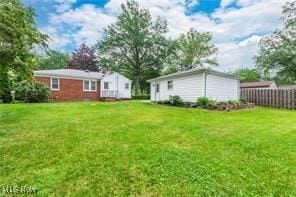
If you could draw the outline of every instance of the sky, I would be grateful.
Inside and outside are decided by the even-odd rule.
[[[219,66],[215,69],[223,71],[227,71],[234,70],[241,67],[254,67],[254,56],[257,52],[260,39],[271,34],[276,29],[282,26],[281,14],[282,6],[289,0],[136,0],[141,7],[149,9],[154,21],[158,16],[167,19],[169,31],[166,36],[169,38],[176,38],[182,33],[186,33],[190,28],[194,28],[200,32],[209,32],[213,34],[213,38],[212,42],[219,49],[216,56]],[[24,0],[25,5],[34,7],[37,16],[36,21],[40,31],[50,36],[49,47],[55,50],[70,52],[77,48],[83,43],[92,46],[103,37],[103,29],[112,23],[116,21],[116,17],[120,12],[120,6],[126,0]]]

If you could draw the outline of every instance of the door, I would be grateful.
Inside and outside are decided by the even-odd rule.
[[[157,83],[155,85],[155,101],[159,101],[160,99],[160,85],[161,84]]]

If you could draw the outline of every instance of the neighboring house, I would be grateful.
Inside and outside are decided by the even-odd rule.
[[[130,99],[131,97],[131,80],[130,80],[122,75],[117,73],[111,73],[113,74],[106,75],[101,81],[101,93],[102,97],[113,97],[125,99]]]
[[[151,101],[159,101],[169,99],[169,95],[176,95],[180,96],[183,101],[188,101],[195,102],[198,97],[207,97],[219,101],[238,100],[240,96],[239,87],[239,79],[231,75],[209,69],[191,69],[193,70],[184,71],[148,80],[151,84]]]
[[[35,80],[46,84],[50,87],[51,93],[51,99],[59,101],[68,101],[91,100],[99,100],[104,98],[101,91],[101,85],[104,78],[104,74],[97,72],[86,71],[71,69],[59,69],[55,70],[42,70],[34,71]],[[121,98],[120,95],[126,95],[126,89],[124,93],[118,91],[118,95],[112,95],[112,97]],[[110,80],[110,83],[116,83],[116,81]],[[117,89],[110,88],[109,91],[113,91]],[[128,99],[129,97],[123,97]],[[131,91],[130,88],[129,86],[129,91]],[[120,74],[117,75],[121,76]],[[122,84],[118,85],[121,86]]]
[[[277,86],[275,82],[273,81],[261,81],[259,82],[251,82],[241,83],[240,85],[240,89],[277,89]]]
[[[289,90],[294,90],[295,89],[296,91],[296,84],[292,84],[290,85],[285,85],[278,87],[278,89]]]

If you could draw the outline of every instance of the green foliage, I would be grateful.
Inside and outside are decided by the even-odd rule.
[[[232,105],[236,105],[241,103],[240,100],[230,100],[228,101],[227,102],[227,103]]]
[[[262,39],[260,42],[260,47],[259,54],[255,58],[257,67],[264,75],[271,76],[279,83],[296,83],[296,36],[296,1],[291,2],[287,2],[283,9],[282,13],[283,15],[284,25],[282,30],[277,30],[271,35]]]
[[[70,55],[67,53],[65,53],[57,51],[51,50],[47,50],[46,53],[40,56],[40,62],[37,67],[37,69],[43,70],[48,69],[59,69],[66,68],[67,65],[70,59]]]
[[[95,49],[87,46],[84,42],[83,44],[79,45],[81,46],[73,52],[70,60],[68,63],[67,68],[71,69],[86,70],[92,71],[96,72],[99,71],[97,56],[96,57]]]
[[[119,15],[116,22],[110,25],[105,30],[105,35],[101,41],[97,43],[100,67],[106,68],[109,70],[116,71],[122,73],[129,78],[133,80],[135,89],[135,94],[139,96],[140,89],[144,88],[149,92],[149,86],[146,80],[155,77],[159,76],[162,69],[162,65],[166,62],[172,51],[171,41],[165,38],[165,35],[168,31],[166,21],[159,18],[155,21],[152,21],[150,13],[147,9],[141,9],[136,1],[127,1],[126,4],[122,4],[122,9]]]
[[[15,100],[22,101],[31,103],[42,102],[48,102],[50,94],[50,90],[48,86],[42,83],[40,83],[36,81],[31,82],[23,81],[16,85],[15,89],[16,93],[15,98],[17,99]]]
[[[149,100],[150,99],[150,95],[139,95],[137,96],[132,96],[132,99],[137,100]]]
[[[190,107],[194,108],[198,107],[198,104],[196,102],[192,102],[190,106]]]
[[[260,74],[257,69],[243,68],[244,67],[240,68],[234,71],[235,72],[231,72],[229,73],[239,78],[240,80],[240,82],[252,82],[259,81],[261,77],[260,78]]]
[[[240,98],[239,100],[240,102],[245,104],[246,102],[247,104],[247,100],[244,98]]]
[[[200,106],[209,106],[214,104],[215,103],[214,100],[211,99],[207,97],[199,97],[197,100],[197,105]]]
[[[12,102],[12,97],[10,92],[6,92],[4,93],[3,93],[1,97],[1,101],[5,103],[9,103]]]
[[[216,59],[212,57],[217,53],[217,49],[214,45],[210,43],[212,39],[212,35],[209,33],[200,33],[192,28],[185,34],[181,34],[181,36],[177,39],[175,44],[176,48],[175,54],[171,63],[164,71],[164,74],[174,73],[174,72],[182,70],[186,70],[194,68],[198,68],[209,67],[217,65]]]
[[[172,96],[171,94],[169,97],[169,101],[171,105],[182,105],[183,103],[181,98],[179,97],[181,96],[176,95]]]
[[[28,80],[32,79],[32,72],[37,62],[37,57],[33,50],[37,45],[42,46],[46,46],[47,36],[43,35],[38,31],[34,21],[35,14],[33,9],[29,7],[24,6],[21,0],[1,0],[0,3],[0,62],[0,97],[4,101],[8,100],[6,98],[10,92],[10,86],[9,75],[12,73],[16,74],[28,79]]]

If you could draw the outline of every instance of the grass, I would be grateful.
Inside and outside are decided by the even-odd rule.
[[[147,195],[151,196],[168,195],[187,195],[191,194],[208,195],[246,195],[250,196],[261,195],[296,195],[296,112],[285,110],[266,108],[259,108],[230,112],[220,112],[195,109],[178,108],[138,102],[101,103],[96,102],[83,102],[79,103],[31,104],[22,104],[0,105],[0,149],[1,161],[0,186],[11,185],[25,185],[32,186],[38,189],[37,195],[69,195],[73,196],[98,195],[112,196],[117,195]]]

